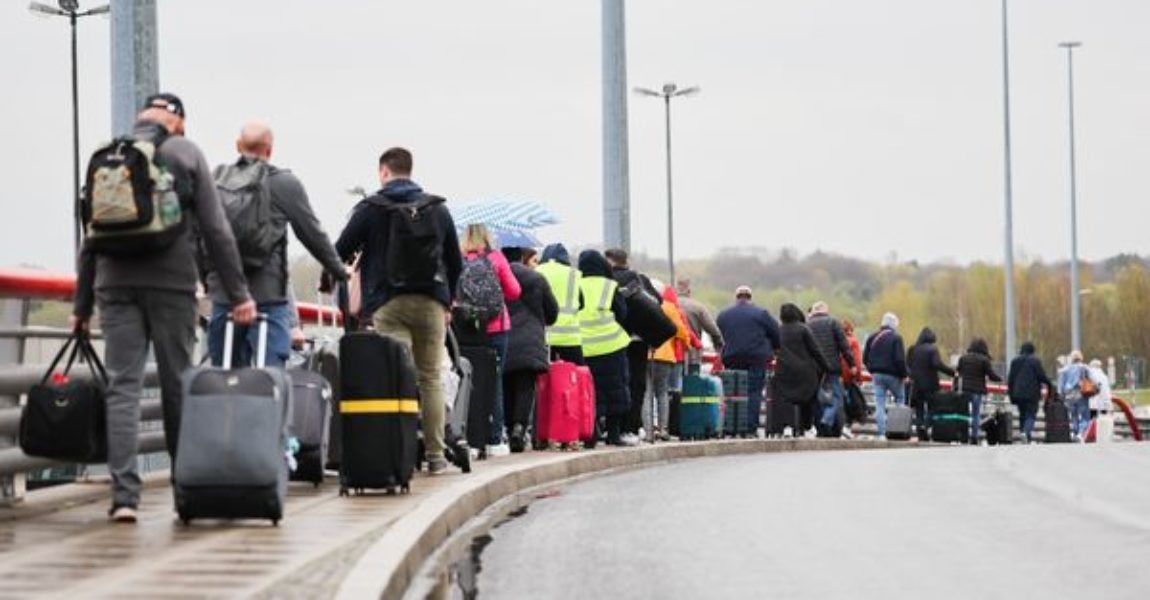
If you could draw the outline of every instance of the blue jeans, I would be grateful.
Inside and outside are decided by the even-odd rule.
[[[985,394],[969,394],[971,423],[970,438],[972,443],[978,444],[981,429],[981,409],[985,398]]]
[[[1080,398],[1074,402],[1070,406],[1072,429],[1080,436],[1084,434],[1090,422],[1089,398]]]
[[[684,363],[672,363],[667,374],[667,389],[671,392],[682,392],[685,366]]]
[[[257,304],[257,312],[267,314],[268,337],[267,341],[266,366],[282,368],[290,356],[291,348],[291,318],[289,306],[286,302]],[[233,343],[233,367],[253,366],[259,342],[259,330],[258,323],[254,323],[250,326],[236,325]],[[222,366],[226,323],[232,307],[214,302],[208,330],[208,346],[211,363],[215,366]]]
[[[760,417],[760,409],[763,399],[767,373],[765,367],[759,366],[747,368],[748,376],[748,401],[747,405],[748,433],[757,438],[758,432]]]
[[[507,332],[488,334],[487,345],[496,350],[498,357],[495,390],[492,413],[492,426],[490,434],[489,443],[495,445],[503,443],[505,436],[505,412],[504,407],[503,368],[508,350],[509,336]]]
[[[875,403],[875,414],[877,426],[877,432],[879,436],[885,436],[887,420],[886,411],[886,398],[888,391],[898,405],[906,405],[905,388],[901,379],[891,375],[878,373],[873,375],[873,383]]]
[[[831,405],[822,406],[822,414],[819,422],[825,427],[829,428],[833,426],[837,416],[843,408],[845,397],[845,388],[843,387],[841,374],[828,374],[832,391],[833,401]]]
[[[1036,400],[1022,400],[1016,402],[1019,410],[1019,416],[1021,432],[1023,436],[1023,441],[1031,441],[1036,421],[1039,402]]]

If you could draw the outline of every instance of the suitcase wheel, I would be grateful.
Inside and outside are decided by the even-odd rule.
[[[350,496],[349,489],[345,486],[341,486],[339,492],[339,496],[342,497],[346,497]]]
[[[272,524],[274,527],[278,527],[280,520],[278,519],[272,518],[274,519],[271,519]]]

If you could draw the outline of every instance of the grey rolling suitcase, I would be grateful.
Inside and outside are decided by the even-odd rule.
[[[262,368],[266,359],[267,317],[261,314],[258,318],[259,342],[256,368],[193,368],[183,375],[183,403],[174,472],[174,494],[178,516],[185,525],[198,518],[238,519],[242,518],[269,519],[276,525],[282,517],[288,477],[288,467],[285,456],[292,405],[291,380],[283,370]],[[234,327],[230,320],[226,325],[224,364],[231,365]]]
[[[319,485],[324,480],[324,463],[326,459],[329,441],[332,389],[327,379],[317,372],[307,369],[293,369],[288,372],[292,383],[292,404],[291,435],[297,439],[299,450],[294,454],[297,465],[290,478],[293,481],[304,481]]]
[[[891,405],[887,410],[887,422],[886,435],[888,439],[897,440],[909,440],[913,432],[914,413],[913,409],[908,406],[899,404]]]

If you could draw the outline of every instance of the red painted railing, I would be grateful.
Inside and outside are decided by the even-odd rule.
[[[75,293],[76,278],[74,274],[53,272],[23,268],[0,269],[0,297],[69,301]],[[297,301],[297,309],[301,323],[313,324],[322,323],[331,323],[334,317],[338,323],[340,317],[339,312],[332,307]]]

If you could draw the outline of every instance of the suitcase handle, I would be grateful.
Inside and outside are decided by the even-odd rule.
[[[256,368],[266,368],[268,338],[268,314],[260,312],[256,317],[258,325],[257,360]],[[226,369],[234,368],[233,355],[235,332],[235,324],[231,314],[227,314],[225,325],[225,334],[222,366]]]

